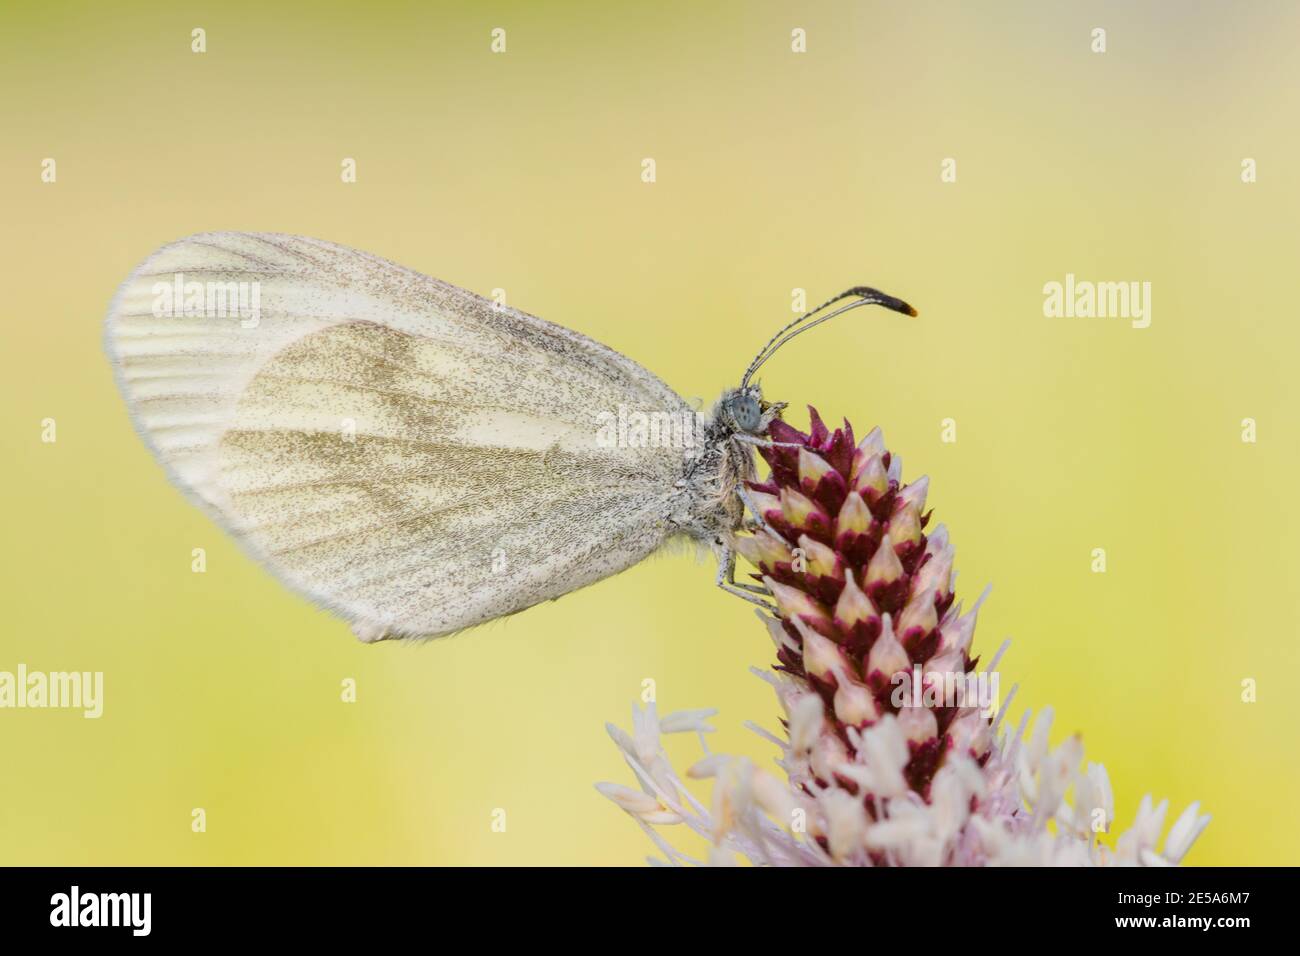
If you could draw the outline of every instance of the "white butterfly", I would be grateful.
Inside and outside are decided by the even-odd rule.
[[[872,303],[915,314],[905,302],[857,287],[790,323],[757,356],[742,379],[703,417],[649,371],[594,340],[373,256],[320,240],[274,234],[208,233],[165,245],[133,272],[114,299],[106,323],[106,346],[137,429],[176,482],[288,585],[347,619],[361,640],[445,635],[559,596],[628,568],[681,534],[709,546],[719,557],[718,584],[750,600],[763,589],[734,582],[730,535],[745,525],[745,481],[754,477],[753,449],[784,405],[764,402],[752,374],[787,339],[850,308]],[[846,297],[852,302],[812,319]]]

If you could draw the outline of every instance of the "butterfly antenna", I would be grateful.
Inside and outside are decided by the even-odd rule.
[[[845,291],[828,300],[816,308],[800,316],[779,330],[763,347],[748,367],[741,382],[741,388],[747,387],[751,379],[761,366],[785,344],[798,335],[842,314],[867,305],[877,305],[911,316],[917,316],[916,310],[904,301],[869,287],[859,286]],[[838,302],[856,296],[855,300],[819,317],[814,318]]]

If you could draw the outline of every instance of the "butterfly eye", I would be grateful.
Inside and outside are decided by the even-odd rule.
[[[737,426],[743,431],[749,433],[758,433],[762,426],[762,413],[758,400],[751,395],[741,394],[733,397],[730,403],[731,414]]]

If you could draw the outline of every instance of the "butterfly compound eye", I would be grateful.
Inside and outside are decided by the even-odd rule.
[[[751,395],[741,394],[733,397],[730,403],[730,411],[737,426],[743,431],[749,433],[758,433],[762,426],[762,413],[760,405],[757,399]]]

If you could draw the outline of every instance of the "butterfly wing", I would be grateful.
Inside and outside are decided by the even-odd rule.
[[[611,439],[611,424],[622,414],[694,417],[684,400],[642,367],[586,337],[362,252],[318,240],[271,234],[218,233],[193,236],[158,250],[126,280],[109,310],[105,343],[138,430],[175,480],[288,585],[348,619],[362,638],[443,635],[550,599],[625,569],[658,548],[670,532],[664,505],[682,471],[683,449],[663,441],[635,448]]]

